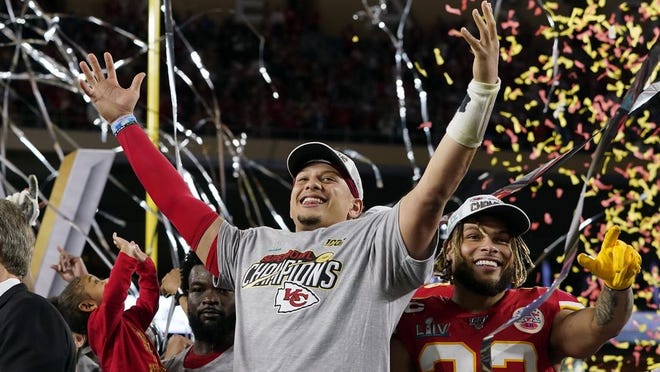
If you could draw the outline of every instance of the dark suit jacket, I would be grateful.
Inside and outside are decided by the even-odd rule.
[[[75,370],[75,350],[70,330],[59,312],[47,299],[28,291],[25,285],[21,283],[12,287],[0,297],[0,371],[13,372],[67,372]]]

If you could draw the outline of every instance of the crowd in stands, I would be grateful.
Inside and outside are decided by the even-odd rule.
[[[213,115],[203,106],[212,107],[215,98],[221,111],[221,119],[232,131],[258,137],[319,138],[329,140],[360,142],[400,143],[402,130],[395,84],[395,50],[390,39],[367,19],[346,20],[343,31],[337,35],[324,33],[320,26],[321,17],[312,1],[281,1],[281,7],[266,8],[261,22],[249,23],[229,9],[215,9],[174,15],[178,30],[175,39],[175,63],[192,81],[196,94],[182,80],[176,80],[180,122],[202,134],[214,133],[215,125],[209,119]],[[463,17],[454,17],[455,24],[447,23],[447,18],[439,19],[430,27],[422,28],[411,15],[404,38],[404,50],[425,73],[416,70],[428,95],[428,112],[434,140],[438,140],[462,98],[446,79],[449,75],[454,86],[466,86],[470,75],[470,56],[453,53],[462,41],[448,32],[460,26]],[[42,5],[49,11],[71,15],[60,20],[61,39],[65,44],[79,46],[83,52],[122,51],[121,59],[138,55],[136,60],[120,70],[120,78],[146,69],[146,58],[130,39],[109,28],[98,33],[99,27],[61,1]],[[559,131],[565,140],[578,139],[571,129],[593,120],[589,113],[571,114],[569,129],[559,127],[552,110],[544,111],[543,101],[536,107],[524,107],[529,100],[499,100],[493,116],[493,122],[512,128],[514,123],[505,113],[512,113],[521,124],[528,119],[553,122],[552,128],[542,125],[535,129],[537,138],[547,138],[552,130]],[[51,121],[63,129],[94,129],[88,124],[98,116],[91,108],[79,104],[81,97],[78,93],[68,93],[58,86],[39,84]],[[552,54],[552,42],[535,33],[539,25],[523,25],[516,39],[525,51],[502,64],[502,84],[509,85],[531,65],[538,64],[538,56]],[[142,39],[147,40],[147,4],[119,1],[103,3],[101,13],[95,16]],[[21,125],[42,127],[46,125],[29,83],[14,82],[12,86],[12,114]],[[422,143],[424,135],[418,128],[423,122],[418,94],[414,86],[412,73],[405,68],[402,75],[406,94],[407,126],[414,142]],[[621,101],[606,90],[604,83],[590,79],[580,82],[581,96],[589,98],[602,93],[616,102]],[[171,103],[167,81],[167,72],[164,65],[161,71],[161,115],[165,124],[171,117]],[[215,87],[213,95],[191,59],[181,34],[199,54]],[[485,137],[504,147],[512,140],[492,125]],[[522,87],[525,96],[538,98],[541,91],[549,92],[549,85],[532,84]],[[273,80],[268,84],[260,75],[259,36],[265,39],[262,63]],[[13,48],[0,48],[2,70],[10,71]],[[563,39],[562,52],[571,47],[569,59],[577,58],[582,48]],[[39,48],[52,57],[60,53],[53,42]],[[575,76],[562,75],[557,83],[570,85],[577,81]],[[434,51],[437,47],[444,59],[443,66],[437,66]],[[36,73],[43,72],[38,64],[32,64]],[[392,32],[396,32],[396,24],[389,24]],[[273,89],[280,97],[273,99]],[[18,70],[25,68],[20,60]],[[587,64],[591,57],[583,55]]]
[[[192,81],[196,94],[181,79],[177,80],[179,120],[199,133],[210,134],[216,130],[200,100],[211,108],[214,95],[221,111],[221,119],[232,131],[260,137],[316,138],[345,141],[371,141],[400,143],[402,130],[395,84],[395,50],[390,39],[367,19],[346,20],[343,31],[337,35],[324,34],[320,26],[321,16],[311,1],[289,1],[280,8],[275,7],[265,10],[262,22],[253,24],[238,16],[230,9],[217,9],[176,15],[175,63]],[[451,52],[460,48],[461,39],[448,33],[463,23],[462,17],[455,17],[456,24],[449,24],[443,17],[427,30],[415,24],[413,15],[404,35],[404,51],[421,68],[415,70],[428,94],[428,112],[434,140],[438,140],[463,96],[446,81],[449,75],[455,88],[466,86],[471,75],[470,56]],[[87,21],[82,14],[61,19],[61,33],[88,52],[107,50],[122,51],[118,58],[132,57],[139,52],[131,40],[110,29],[98,33],[99,26]],[[51,117],[59,127],[90,130],[89,122],[97,116],[92,109],[78,104],[81,97],[62,93],[59,87],[42,86]],[[138,5],[125,2],[104,2],[101,19],[146,40],[148,22],[146,4]],[[551,55],[552,42],[530,32],[521,32],[516,38],[526,51],[501,65],[503,84],[508,85],[542,54]],[[519,121],[552,119],[552,112],[543,112],[542,102],[536,107],[522,107],[525,101],[500,99],[492,121],[512,127],[512,121],[500,113],[513,113]],[[423,141],[424,135],[418,128],[423,121],[418,94],[414,86],[412,73],[404,66],[402,75],[406,94],[407,126],[414,141]],[[215,87],[213,95],[191,59],[181,34],[199,54]],[[161,114],[165,124],[171,116],[171,105],[165,65],[161,70]],[[143,54],[119,72],[121,78],[146,70],[146,58]],[[263,64],[272,80],[270,85],[260,75],[259,36],[264,38]],[[511,140],[496,130],[493,124],[486,135],[496,143],[503,144]],[[523,88],[526,95],[536,97],[549,86],[530,85]],[[602,88],[592,81],[581,87],[585,96],[592,96]],[[27,98],[32,95],[30,86],[14,84],[17,94]],[[438,67],[434,51],[437,47],[445,63]],[[34,115],[29,107],[17,108],[21,115]],[[540,126],[538,136],[545,139],[550,129]],[[71,15],[74,10],[54,9]],[[41,120],[33,120],[33,125],[42,126]],[[388,24],[393,33],[397,24]],[[564,136],[571,136],[570,130],[564,130]],[[278,92],[279,98],[273,98],[273,91]],[[8,47],[3,53],[11,53]]]

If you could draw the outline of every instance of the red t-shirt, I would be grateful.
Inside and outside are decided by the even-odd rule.
[[[476,371],[481,369],[480,349],[483,338],[513,317],[514,313],[523,308],[547,291],[547,288],[538,287],[514,289],[508,290],[500,301],[490,309],[481,313],[469,313],[450,300],[454,289],[453,285],[436,284],[420,288],[415,294],[400,320],[396,330],[397,336],[404,344],[419,371]],[[548,355],[548,343],[554,317],[561,309],[578,309],[583,307],[575,297],[563,291],[557,290],[529,316],[523,318],[496,334],[491,345],[492,371],[555,371]]]
[[[222,351],[210,353],[211,354],[199,355],[195,354],[192,347],[191,347],[187,353],[184,360],[183,364],[184,368],[194,369],[203,367],[215,359],[222,354]]]

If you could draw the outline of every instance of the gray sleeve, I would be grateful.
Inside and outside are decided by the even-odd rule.
[[[371,262],[377,279],[382,282],[386,295],[398,297],[418,288],[431,275],[434,258],[433,254],[425,260],[417,260],[409,256],[400,231],[398,215],[400,210],[398,202],[391,210],[377,213],[374,217],[372,254],[374,258]],[[437,232],[432,244],[437,246],[439,236]]]
[[[219,228],[217,243],[217,253],[218,266],[220,274],[219,283],[219,287],[233,290],[235,287],[235,280],[237,256],[239,253],[243,231],[232,225],[226,221],[224,221]]]

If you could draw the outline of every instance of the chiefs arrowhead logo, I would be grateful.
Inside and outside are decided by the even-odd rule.
[[[309,307],[319,302],[319,300],[317,296],[307,288],[291,282],[285,282],[284,287],[278,289],[275,300],[275,306],[278,310],[278,313],[288,313]]]

